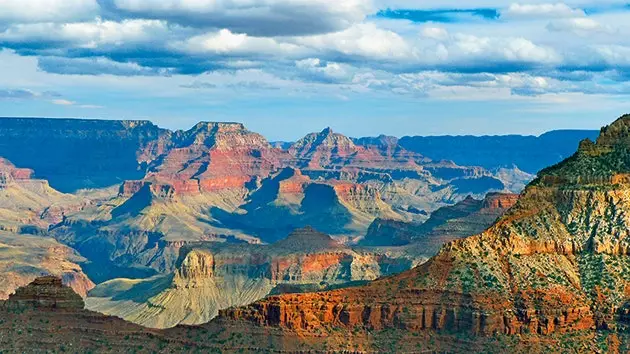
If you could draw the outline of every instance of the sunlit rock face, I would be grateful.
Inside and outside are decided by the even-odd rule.
[[[214,242],[187,246],[181,249],[180,256],[174,271],[168,274],[142,280],[116,279],[100,284],[90,292],[87,302],[88,309],[116,316],[149,327],[172,327],[178,324],[201,324],[214,318],[220,310],[230,307],[246,305],[273,293],[296,292],[324,290],[332,286],[341,286],[345,284],[362,283],[409,269],[414,262],[411,257],[389,255],[385,252],[348,247],[336,241],[329,236],[310,227],[293,231],[287,238],[270,245],[221,245]]]
[[[564,334],[580,339],[587,348],[590,334],[626,326],[630,261],[628,254],[630,219],[630,189],[624,177],[630,170],[628,163],[630,116],[625,116],[603,130],[597,142],[584,141],[576,154],[559,164],[542,171],[538,179],[531,183],[514,204],[514,198],[491,198],[483,204],[488,207],[514,205],[496,223],[479,235],[447,243],[438,254],[423,265],[399,275],[375,281],[363,287],[311,294],[295,294],[270,297],[248,306],[221,311],[219,317],[227,321],[246,321],[262,327],[281,328],[288,333],[307,335],[314,333],[333,333],[341,329],[367,331],[442,331],[465,334],[481,341],[484,336],[520,336],[536,342],[546,337],[553,338]]]

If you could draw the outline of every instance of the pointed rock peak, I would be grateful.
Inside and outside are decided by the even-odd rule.
[[[340,153],[347,154],[354,152],[356,150],[356,146],[351,139],[341,134],[333,132],[329,127],[318,133],[312,133],[301,139],[294,144],[292,146],[289,151],[296,155],[301,157],[308,156],[317,151],[335,151]]]
[[[326,136],[333,135],[334,133],[332,129],[333,128],[328,127],[324,129],[320,132],[320,135],[324,135]]]
[[[4,158],[0,157],[0,168],[15,168],[15,166],[8,160]]]

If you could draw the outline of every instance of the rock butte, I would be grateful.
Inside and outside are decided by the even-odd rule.
[[[188,131],[164,131],[143,122],[108,122],[101,133],[108,142],[119,148],[135,146],[136,170],[142,172],[138,178],[124,178],[116,195],[81,211],[67,215],[51,229],[51,234],[60,241],[72,247],[91,260],[91,269],[97,269],[99,274],[89,274],[97,283],[116,278],[147,277],[174,271],[180,248],[185,245],[203,242],[227,242],[272,243],[282,239],[294,229],[310,225],[325,233],[351,242],[365,235],[371,223],[377,218],[410,222],[421,222],[436,208],[457,202],[469,195],[481,198],[489,191],[502,191],[510,183],[501,181],[491,172],[478,167],[459,166],[451,162],[436,162],[398,146],[396,140],[382,139],[358,143],[329,129],[308,135],[285,150],[273,147],[265,138],[237,123],[200,123]],[[113,133],[125,137],[125,145],[120,146],[108,141]],[[68,129],[69,122],[50,122]],[[94,246],[107,251],[94,253]],[[130,153],[120,151],[122,157]],[[82,132],[89,137],[94,133]]]
[[[373,282],[366,286],[312,294],[296,294],[272,296],[248,306],[220,311],[220,320],[252,323],[258,326],[280,328],[288,332],[310,337],[320,332],[334,334],[336,329],[365,331],[394,330],[412,332],[431,330],[462,333],[473,337],[512,335],[547,337],[594,333],[617,344],[615,349],[628,348],[626,333],[630,282],[628,276],[630,268],[628,232],[630,228],[630,200],[626,184],[612,184],[616,175],[630,171],[630,166],[624,158],[630,150],[630,116],[624,116],[603,130],[597,143],[584,142],[574,156],[559,164],[541,172],[541,177],[528,186],[514,207],[493,226],[479,235],[449,243],[430,261],[410,271]]]
[[[345,351],[355,352],[478,351],[498,352],[502,350],[546,352],[560,344],[590,352],[597,350],[601,337],[611,351],[628,349],[625,330],[627,314],[625,268],[626,203],[624,185],[611,184],[614,175],[630,171],[623,163],[625,147],[614,142],[628,135],[630,117],[624,117],[601,133],[607,138],[592,146],[584,142],[575,157],[541,173],[542,177],[531,184],[510,211],[485,232],[470,238],[451,242],[427,263],[398,275],[382,278],[363,286],[314,293],[274,295],[247,306],[222,310],[218,319],[199,327],[176,327],[166,331],[148,330],[111,317],[97,315],[77,308],[67,311],[50,308],[41,311],[5,312],[0,325],[11,341],[0,338],[0,348],[21,351],[36,344],[40,348],[59,348],[61,334],[78,347],[115,351],[130,350],[129,340],[149,351],[188,347],[201,350],[318,352]],[[217,276],[217,256],[208,257],[193,247],[173,276],[182,278]],[[356,173],[318,170],[331,162],[324,149],[315,149],[317,154],[305,154],[306,163],[314,168],[299,169],[308,178]],[[471,177],[483,172],[477,169],[456,168],[447,164],[440,166],[425,165],[422,171],[412,171],[418,176],[433,178],[455,174]],[[137,207],[157,196],[143,185],[118,214],[118,218],[136,213]],[[318,253],[312,262],[298,272],[302,275],[327,269],[330,259]],[[479,208],[491,210],[509,205],[511,198],[490,199]],[[352,146],[328,130],[321,137],[345,148],[342,159]],[[337,247],[318,233],[310,247]],[[251,210],[267,204],[269,195],[260,191],[262,199],[250,201]],[[592,166],[615,161],[600,170],[603,176],[591,176]],[[311,229],[296,234],[297,242],[287,242],[284,248],[291,249]],[[477,204],[466,198],[459,207],[467,211]],[[20,290],[42,304],[35,290]],[[195,138],[194,143],[212,144],[212,140]],[[282,269],[291,269],[291,261],[277,264]],[[68,333],[61,329],[63,323],[73,323]],[[86,332],[91,339],[67,334]],[[387,144],[373,150],[392,152]],[[546,183],[549,175],[561,184]],[[335,182],[320,190],[334,190]],[[171,149],[165,142],[162,152]],[[225,263],[229,265],[238,263],[235,259]],[[314,184],[303,189],[308,193]],[[138,192],[147,194],[137,199]],[[381,173],[363,170],[367,174]]]

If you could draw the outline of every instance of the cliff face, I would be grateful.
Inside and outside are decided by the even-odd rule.
[[[117,318],[100,314],[82,309],[79,297],[70,290],[59,285],[60,279],[43,278],[17,291],[20,295],[0,304],[0,350],[8,352],[28,352],[34,350],[56,352],[68,351],[109,353],[132,352],[165,352],[190,351],[231,353],[236,352],[254,353],[265,352],[406,352],[424,351],[445,352],[475,352],[504,353],[506,348],[515,353],[539,353],[563,350],[595,352],[604,348],[609,352],[623,352],[628,350],[628,337],[622,333],[605,332],[602,336],[594,337],[587,334],[577,335],[547,336],[545,341],[535,334],[520,336],[497,335],[491,338],[477,337],[473,341],[449,332],[372,330],[368,335],[356,329],[349,331],[337,331],[326,335],[316,334],[312,336],[269,327],[259,327],[244,321],[236,322],[221,320],[198,326],[179,326],[166,330],[149,329]],[[347,322],[345,313],[340,320]]]
[[[81,188],[93,188],[106,187],[119,183],[127,179],[136,179],[142,177],[143,171],[139,169],[138,154],[141,148],[157,140],[167,132],[146,121],[120,121],[52,119],[5,118],[0,120],[0,156],[7,158],[19,166],[26,166],[36,171],[38,175],[49,180],[53,188],[65,192],[72,192]],[[160,149],[154,146],[153,153],[158,153]]]
[[[84,303],[82,298],[69,287],[63,286],[62,279],[52,276],[38,277],[26,286],[18,288],[14,294],[10,295],[6,304],[9,307],[23,308],[27,307],[34,308],[52,308],[59,309],[80,310],[84,308]]]
[[[377,219],[370,226],[364,239],[360,241],[360,245],[373,246],[397,246],[408,245],[413,248],[422,249],[421,253],[431,256],[435,254],[443,244],[458,239],[478,234],[489,227],[510,208],[515,205],[519,195],[511,194],[489,193],[482,201],[469,197],[454,205],[441,208],[432,213],[428,220],[420,224],[389,220]]]
[[[81,270],[79,264],[86,261],[73,250],[57,242],[47,232],[50,225],[62,221],[66,214],[73,213],[81,210],[91,203],[88,200],[80,197],[60,193],[49,186],[47,181],[33,179],[33,170],[16,167],[6,159],[0,158],[0,299],[5,299],[17,288],[28,283],[41,274],[54,274],[63,277],[65,283],[72,287],[84,297],[94,285]]]
[[[628,185],[611,182],[614,175],[629,172],[624,157],[630,148],[626,140],[630,116],[624,116],[602,132],[602,138],[595,144],[583,144],[577,154],[560,164],[543,171],[540,178],[529,186],[514,206],[490,228],[479,235],[449,243],[433,258],[423,265],[402,274],[376,281],[364,287],[315,294],[274,296],[243,308],[228,309],[220,313],[220,318],[249,321],[261,326],[279,327],[289,331],[307,334],[319,331],[329,332],[339,328],[364,330],[385,329],[412,331],[431,330],[445,330],[476,336],[522,335],[553,336],[564,333],[569,335],[624,327],[624,309],[628,300],[628,236],[630,204]]]
[[[355,250],[342,245],[327,235],[310,228],[295,230],[289,237],[272,245],[234,245],[200,244],[182,249],[175,271],[170,274],[137,281],[118,279],[100,284],[90,293],[87,303],[89,309],[121,317],[136,323],[151,327],[170,327],[180,324],[198,324],[206,322],[216,316],[219,310],[234,306],[241,306],[258,300],[273,292],[325,289],[330,286],[373,280],[383,276],[409,269],[414,260],[402,256],[394,257],[377,251]]]
[[[330,234],[351,240],[363,235],[376,218],[418,222],[439,207],[457,202],[470,193],[480,197],[490,190],[503,190],[506,184],[484,169],[434,161],[401,147],[396,140],[384,137],[359,143],[329,129],[309,135],[285,150],[274,147],[261,136],[236,123],[200,123],[187,131],[168,131],[142,121],[58,120],[54,119],[0,119],[0,156],[6,156],[19,166],[34,169],[36,177],[50,179],[52,189],[42,180],[34,180],[29,169],[21,169],[0,178],[0,189],[9,182],[39,192],[41,202],[23,215],[18,223],[4,228],[18,233],[24,224],[46,229],[53,224],[51,232],[60,241],[89,256],[92,262],[89,273],[99,281],[118,276],[150,275],[173,270],[179,247],[193,242],[208,241],[231,242],[275,242],[295,228],[312,225]],[[84,203],[83,199],[71,204],[51,202],[54,187],[66,192],[83,188],[98,188],[115,184],[120,186],[118,195]],[[96,247],[104,251],[98,253],[91,251]]]
[[[0,300],[5,299],[19,287],[27,284],[37,277],[46,274],[53,274],[63,278],[64,284],[70,286],[78,293],[85,297],[95,284],[84,274],[79,264],[86,261],[73,250],[59,243],[50,237],[19,234],[4,231],[0,231]]]
[[[290,157],[280,149],[273,148],[261,135],[247,131],[241,123],[199,123],[189,131],[176,133],[173,139],[173,148],[150,166],[148,173],[144,180],[154,181],[159,184],[165,184],[173,186],[175,194],[198,194],[204,192],[216,192],[223,189],[246,188],[246,184],[252,182],[258,178],[265,178],[283,166]]]

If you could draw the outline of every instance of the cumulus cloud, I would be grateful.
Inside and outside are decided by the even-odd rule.
[[[166,20],[184,25],[208,28],[225,28],[238,33],[246,33],[255,36],[294,35],[317,34],[338,31],[349,27],[353,24],[362,21],[366,16],[374,11],[371,0],[270,0],[250,1],[246,0],[228,1],[204,0],[109,0],[104,2],[109,9],[124,15]]]
[[[450,71],[459,71],[472,72],[487,71],[494,72],[527,70],[533,67],[559,64],[562,60],[562,55],[553,48],[537,44],[525,38],[519,37],[501,37],[479,36],[461,33],[450,34],[445,31],[440,31],[439,36],[440,40],[420,44],[417,50],[421,59],[421,65],[428,68]]]
[[[447,40],[449,36],[448,32],[445,28],[428,26],[422,29],[421,34],[423,37],[438,40]]]
[[[215,32],[193,37],[185,41],[177,42],[172,44],[172,48],[191,54],[204,54],[242,56],[269,55],[280,56],[297,54],[303,50],[299,46],[289,43],[278,41],[272,38],[260,37],[252,37],[246,34],[240,34],[234,33],[227,29],[223,29]]]
[[[324,35],[303,37],[294,40],[300,44],[314,49],[320,51],[334,51],[345,55],[371,58],[376,59],[395,59],[408,58],[413,55],[412,49],[407,41],[400,35],[392,31],[379,28],[373,23],[366,23],[353,26],[343,31]]]
[[[98,15],[100,8],[96,0],[2,0],[0,3],[0,23],[15,22],[27,23],[38,22],[62,22],[93,18],[94,16]]]
[[[60,45],[65,44],[69,46],[83,48],[96,48],[107,45],[116,46],[130,46],[168,36],[169,31],[165,22],[153,20],[126,20],[119,22],[97,19],[91,22],[52,23],[18,24],[10,26],[0,33],[0,43],[6,45],[37,42],[41,44]]]
[[[531,95],[586,88],[588,82],[599,73],[618,71],[617,75],[604,77],[617,82],[630,80],[627,74],[630,43],[623,15],[616,0],[605,0],[611,14],[587,13],[580,9],[596,6],[588,1],[568,0],[563,3],[551,3],[545,0],[530,0],[524,4],[509,4],[496,0],[481,0],[464,4],[455,1],[367,0],[158,0],[36,0],[30,1],[0,0],[0,48],[9,48],[20,55],[35,57],[42,71],[55,74],[93,76],[103,75],[144,76],[200,75],[213,72],[254,72],[278,79],[310,85],[348,87],[370,90],[385,90],[401,94],[425,95],[436,89],[460,87],[506,90],[514,94]],[[398,12],[439,13],[474,12],[484,10],[501,14],[500,18],[486,16],[464,26],[457,18],[437,24],[430,22],[419,23],[406,17],[386,18],[370,15],[389,8]],[[243,91],[270,90],[258,80],[249,78],[218,85],[207,81],[207,88],[226,88]],[[28,96],[28,91],[4,91],[4,97]],[[594,91],[601,87],[590,85],[587,90]],[[605,86],[606,93],[615,91],[609,86]]]

